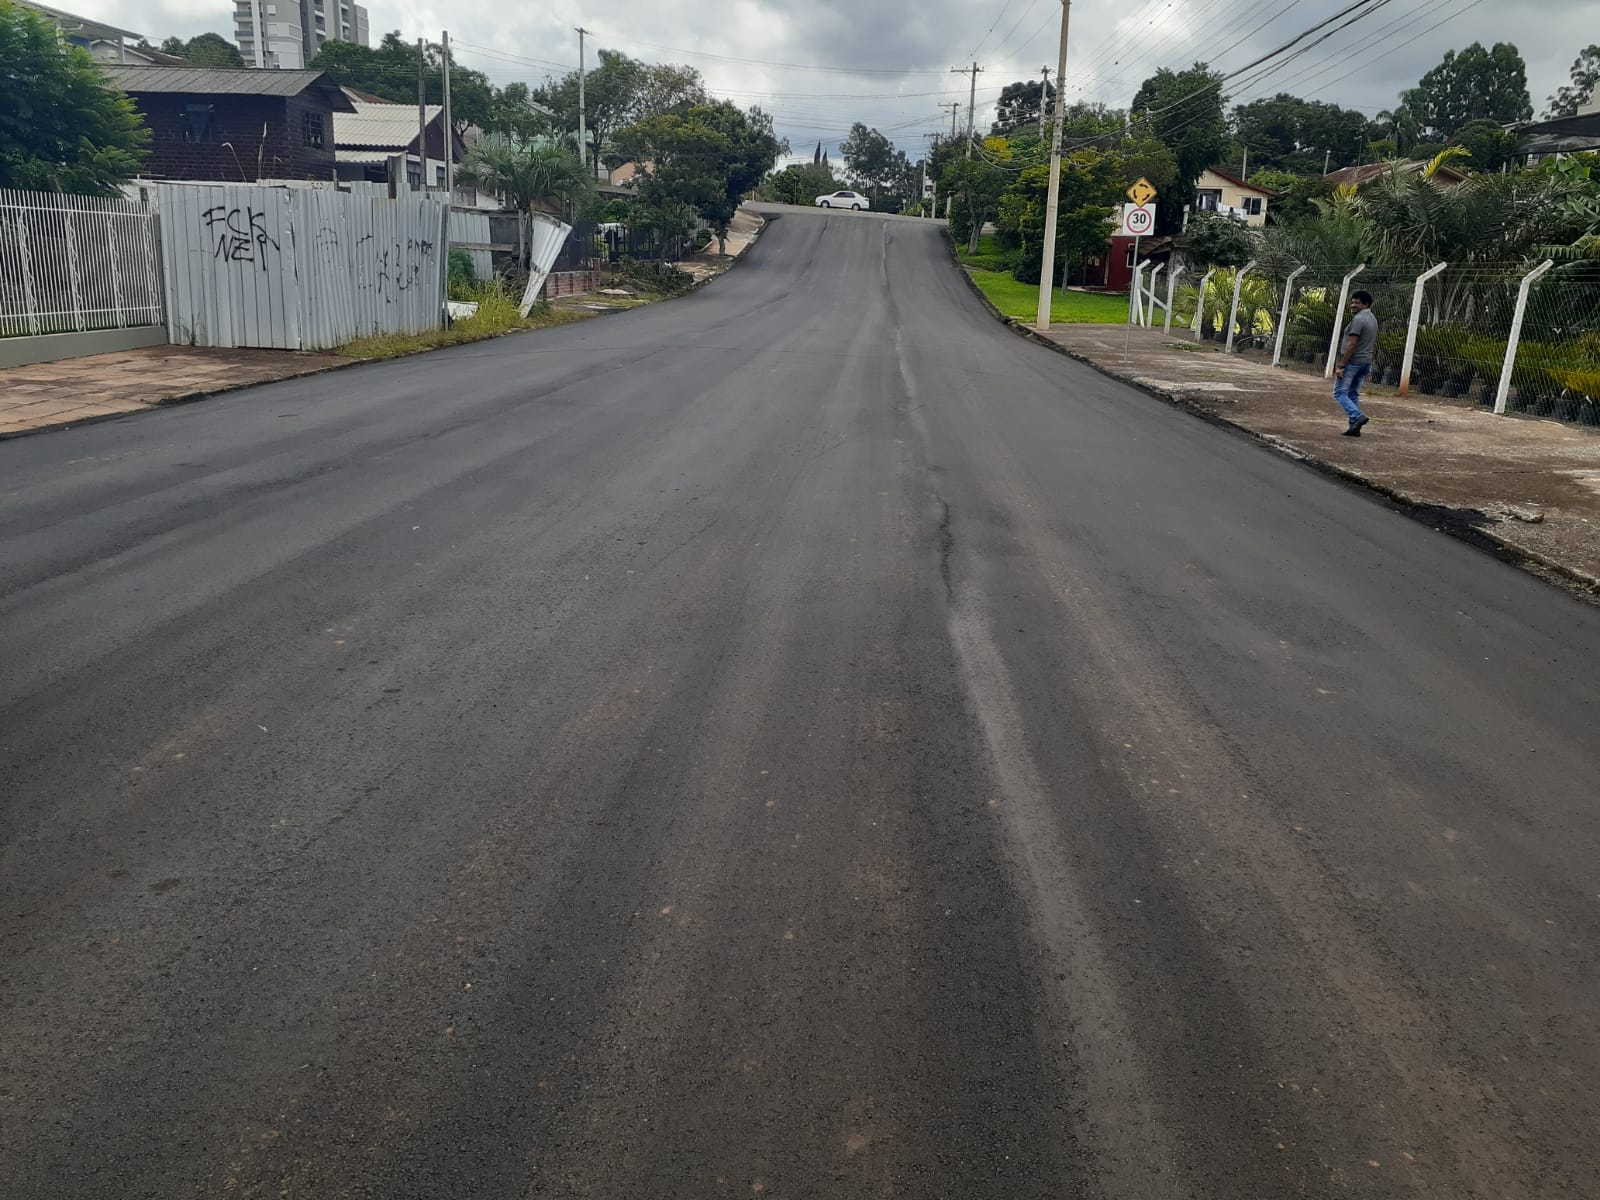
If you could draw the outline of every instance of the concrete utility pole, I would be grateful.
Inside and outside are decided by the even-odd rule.
[[[428,186],[427,173],[428,162],[426,138],[427,122],[425,108],[425,78],[426,64],[425,60],[426,44],[425,38],[419,36],[418,47],[418,82],[417,87],[419,131],[418,147],[419,159],[419,190],[425,194]]]
[[[1062,0],[1062,7],[1055,102],[1054,109],[1049,182],[1042,254],[1036,325],[1040,330],[1049,330],[1053,295],[1054,258],[1060,195],[1060,176],[1064,122],[1065,72],[1068,48],[1068,34],[1071,0]]]
[[[576,27],[575,31],[579,34],[579,65],[578,80],[579,98],[578,131],[580,158],[588,169],[592,169],[589,164],[586,131],[585,69],[584,38],[591,32],[582,27]]]
[[[1041,92],[1039,116],[1039,134],[1042,140],[1044,135],[1046,106],[1048,100],[1050,68],[1046,66],[1042,68],[1043,82]]]
[[[442,31],[442,66],[443,74],[442,89],[443,123],[446,194],[447,204],[453,203],[455,166],[454,161],[453,131],[451,101],[451,67],[450,44],[448,31]]]
[[[941,107],[948,107],[952,109],[951,118],[951,125],[950,140],[954,142],[956,135],[957,114],[960,107],[959,102],[950,102],[938,105]]]
[[[974,127],[975,97],[976,75],[984,70],[974,61],[970,68],[951,68],[951,73],[969,74],[971,78],[969,94],[966,158],[971,158]]]

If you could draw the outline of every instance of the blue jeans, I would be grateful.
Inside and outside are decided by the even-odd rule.
[[[1336,380],[1334,394],[1336,400],[1347,415],[1351,425],[1365,418],[1359,406],[1360,391],[1362,386],[1371,374],[1373,364],[1351,364],[1344,369],[1342,378]]]

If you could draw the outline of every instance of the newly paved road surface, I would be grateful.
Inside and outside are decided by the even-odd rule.
[[[986,1198],[1540,1197],[1600,1197],[1600,611],[1275,455],[1019,340],[989,319],[957,276],[931,223],[789,210],[732,273],[695,297],[590,323],[266,388],[123,421],[0,444],[0,1197],[43,1198]]]

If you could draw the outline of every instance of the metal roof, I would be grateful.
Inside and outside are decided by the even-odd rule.
[[[352,101],[352,112],[338,112],[334,119],[334,144],[340,148],[364,148],[400,150],[411,145],[417,138],[419,130],[418,111],[416,105],[376,102]],[[431,126],[442,112],[441,106],[429,105],[425,109],[427,123]]]
[[[120,37],[126,39],[139,39],[142,35],[136,32],[122,29],[39,3],[35,0],[20,0],[21,4],[47,16],[61,28],[64,34],[77,33],[83,36],[114,40]]]
[[[335,111],[343,111],[350,102],[324,72],[315,70],[280,70],[237,68],[202,68],[132,65],[101,64],[101,69],[113,87],[132,93],[224,94],[293,97],[315,87],[325,90]]]

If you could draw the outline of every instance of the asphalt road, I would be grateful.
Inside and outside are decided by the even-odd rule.
[[[1586,1197],[1600,1196],[1600,611],[1337,484],[1010,335],[987,317],[956,274],[931,223],[788,209],[733,272],[696,296],[637,312],[0,445],[0,1197],[338,1197],[983,1198]]]

